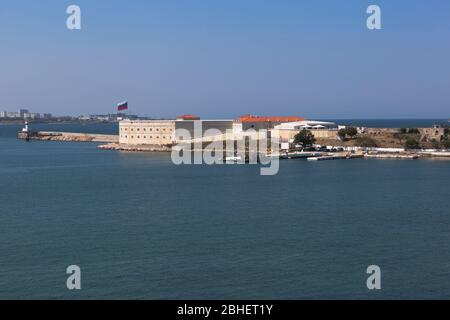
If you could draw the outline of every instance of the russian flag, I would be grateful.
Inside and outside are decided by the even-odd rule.
[[[120,111],[128,110],[128,101],[124,101],[126,102],[119,103],[117,106],[117,110]]]

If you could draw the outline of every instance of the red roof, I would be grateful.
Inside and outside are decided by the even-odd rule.
[[[183,115],[176,118],[178,119],[189,120],[199,120],[200,118],[200,117],[193,115],[189,114],[185,114],[187,115]]]
[[[262,116],[244,115],[239,118],[240,123],[241,122],[291,122],[304,121],[305,119],[301,117],[291,116],[284,117],[282,116],[277,116],[273,117],[269,116]]]

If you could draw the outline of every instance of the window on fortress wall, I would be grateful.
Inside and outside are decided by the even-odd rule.
[[[143,131],[146,131],[146,128],[144,128]]]
[[[137,139],[141,138],[139,137],[141,136],[137,136]]]
[[[144,139],[146,139],[146,136],[144,136]]]

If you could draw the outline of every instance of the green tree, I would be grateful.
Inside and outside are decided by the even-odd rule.
[[[410,138],[406,140],[405,145],[405,149],[409,150],[412,149],[420,149],[420,145],[418,140],[416,139]]]
[[[346,135],[350,137],[350,138],[354,138],[358,133],[357,128],[353,127],[347,127],[346,130]]]
[[[294,143],[302,145],[304,147],[310,147],[314,144],[316,140],[313,134],[312,134],[310,130],[302,129],[294,138]]]
[[[432,148],[435,149],[440,149],[441,147],[441,146],[440,142],[435,139],[433,139],[431,140]]]
[[[401,134],[406,134],[408,131],[408,129],[406,128],[401,128],[400,131]]]
[[[447,138],[442,141],[441,145],[443,149],[450,149],[450,138],[447,137]]]
[[[420,134],[420,133],[419,129],[415,128],[410,128],[408,131],[409,134]]]
[[[338,132],[338,136],[342,139],[340,140],[345,140],[347,133],[346,129],[341,129]]]
[[[342,139],[340,140],[345,140],[347,137],[354,138],[358,133],[357,129],[354,127],[348,127],[341,129],[338,132],[338,136]]]

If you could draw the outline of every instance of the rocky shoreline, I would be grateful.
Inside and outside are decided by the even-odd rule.
[[[31,140],[70,142],[100,142],[107,143],[96,147],[102,150],[109,150],[129,152],[172,152],[172,145],[138,145],[120,144],[118,135],[95,134],[79,133],[57,132],[18,132],[18,139]],[[347,151],[359,152],[363,152],[365,158],[380,159],[407,159],[430,158],[443,158],[450,159],[450,151],[426,150],[413,150],[409,151],[398,148],[390,148],[383,150],[386,148],[362,148],[348,147]],[[203,151],[203,149],[198,150],[193,145],[191,151]],[[225,150],[215,150],[219,151],[225,152]]]
[[[97,134],[76,133],[58,132],[18,132],[18,139],[29,140],[53,141],[68,142],[97,142],[114,143],[119,141],[119,136],[115,135]]]
[[[101,145],[97,146],[98,149],[107,150],[121,151],[132,152],[170,152],[173,148],[169,145],[131,145],[116,143],[107,143],[109,144]]]

